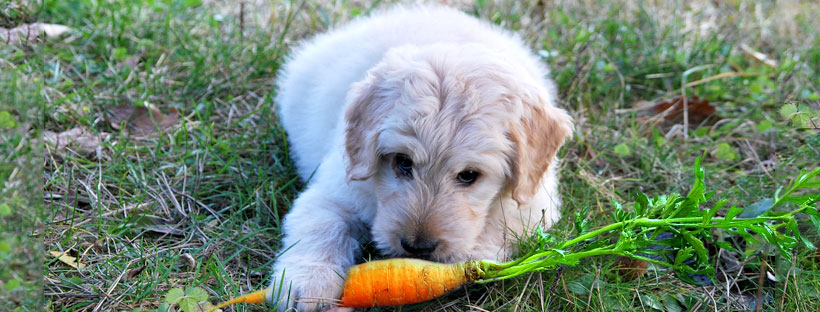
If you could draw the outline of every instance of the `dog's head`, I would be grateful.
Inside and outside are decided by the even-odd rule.
[[[572,130],[572,121],[565,111],[553,106],[553,94],[525,68],[505,60],[509,55],[470,45],[435,45],[420,49],[408,46],[392,49],[364,80],[353,85],[348,97],[346,139],[347,177],[349,181],[373,179],[378,205],[372,232],[376,245],[386,253],[424,257],[440,261],[460,261],[470,257],[470,252],[480,243],[477,239],[487,223],[487,216],[500,200],[511,197],[520,204],[525,203],[533,196],[556,153]]]

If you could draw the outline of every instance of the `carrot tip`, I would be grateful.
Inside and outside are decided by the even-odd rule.
[[[239,303],[260,304],[264,304],[267,298],[267,294],[271,291],[269,288],[259,290],[222,302],[211,308],[205,312],[212,312],[218,309],[234,304]]]

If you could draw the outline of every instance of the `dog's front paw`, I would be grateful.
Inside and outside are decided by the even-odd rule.
[[[274,274],[268,296],[270,302],[280,311],[292,310],[303,311],[315,311],[334,307],[341,294],[342,290],[344,271],[341,266],[318,264],[305,262],[301,264],[297,263],[291,264],[283,264],[277,263],[274,267]]]

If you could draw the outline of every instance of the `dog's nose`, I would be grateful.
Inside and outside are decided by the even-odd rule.
[[[401,246],[412,256],[422,258],[428,258],[435,250],[439,243],[436,241],[425,239],[417,239],[412,242],[401,238]]]

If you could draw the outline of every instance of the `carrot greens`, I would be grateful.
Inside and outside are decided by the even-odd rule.
[[[584,218],[586,210],[575,215],[576,237],[560,243],[539,228],[536,232],[537,245],[533,250],[513,261],[503,263],[475,260],[454,264],[442,264],[413,259],[394,259],[373,261],[352,267],[348,272],[341,300],[326,298],[341,306],[358,307],[411,304],[433,299],[468,282],[487,283],[511,278],[524,274],[555,269],[560,265],[577,265],[581,259],[594,256],[621,256],[649,262],[655,265],[671,268],[681,280],[697,284],[692,275],[704,275],[714,280],[714,269],[707,246],[711,245],[731,251],[737,251],[730,243],[714,239],[714,231],[724,231],[730,235],[742,238],[747,243],[765,243],[773,245],[781,255],[790,261],[793,250],[801,241],[806,248],[815,249],[814,245],[799,232],[797,218],[808,218],[820,234],[820,213],[815,206],[820,199],[820,167],[808,172],[804,170],[784,188],[778,189],[772,198],[763,200],[745,209],[733,205],[722,215],[718,214],[729,202],[725,199],[716,200],[708,207],[716,192],[706,192],[705,173],[698,158],[694,166],[695,182],[687,195],[671,194],[651,197],[639,191],[635,195],[634,209],[628,210],[615,201],[612,215],[614,223],[592,230]],[[789,204],[797,206],[793,210],[776,209]]]
[[[736,251],[729,243],[713,240],[713,231],[718,230],[742,237],[747,243],[764,242],[773,245],[784,258],[791,259],[793,248],[801,241],[807,248],[814,249],[814,245],[798,231],[796,215],[807,215],[820,232],[820,215],[814,205],[820,200],[818,175],[820,167],[809,172],[804,171],[787,186],[776,191],[773,199],[761,201],[765,206],[760,214],[752,217],[740,217],[745,209],[732,205],[723,217],[717,213],[729,203],[726,199],[718,200],[707,209],[703,208],[716,192],[707,192],[704,180],[705,173],[698,158],[694,166],[695,180],[692,188],[686,196],[673,194],[650,197],[640,191],[635,194],[634,210],[625,210],[620,203],[614,203],[613,218],[615,222],[598,229],[590,230],[583,219],[585,211],[576,214],[576,237],[549,247],[549,236],[539,229],[537,233],[539,241],[539,248],[514,261],[497,265],[485,271],[485,276],[475,282],[484,283],[510,278],[532,272],[554,269],[559,265],[576,265],[580,259],[592,256],[609,255],[629,257],[673,269],[682,280],[695,284],[690,275],[702,274],[714,279],[714,270],[705,241],[727,250]],[[787,203],[797,204],[797,208],[789,211],[778,211],[774,209]]]

